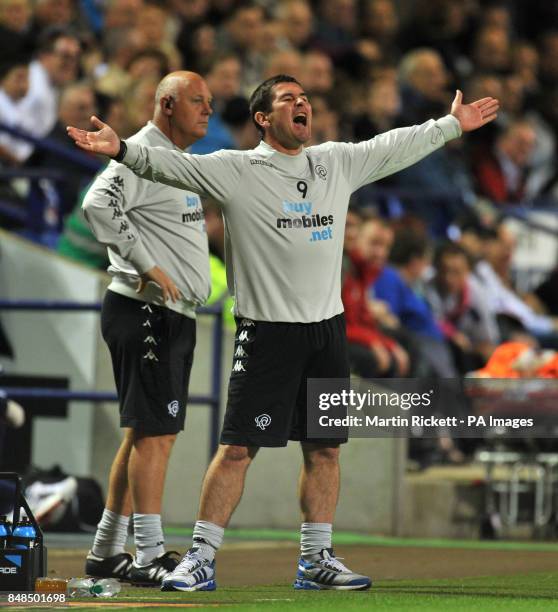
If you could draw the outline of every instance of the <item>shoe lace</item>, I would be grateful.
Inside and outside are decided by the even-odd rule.
[[[319,564],[327,569],[331,569],[340,572],[351,572],[343,563],[339,562],[341,558],[331,555],[326,551],[324,554],[324,558],[319,561]]]
[[[185,570],[183,571],[189,572],[193,570],[197,567],[203,564],[204,558],[195,551],[187,551],[184,555],[182,559],[179,563],[176,569]]]

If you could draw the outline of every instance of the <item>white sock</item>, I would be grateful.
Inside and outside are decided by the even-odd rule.
[[[136,547],[136,564],[140,566],[147,565],[157,556],[164,554],[164,539],[160,514],[138,514],[134,513],[133,517],[134,529],[134,535]]]
[[[92,549],[93,554],[102,557],[111,557],[124,552],[128,534],[129,516],[120,515],[105,508],[101,520],[98,524]]]
[[[318,554],[324,549],[332,548],[332,525],[327,523],[302,523],[301,528],[301,557],[308,558]]]
[[[197,520],[195,524],[193,532],[193,547],[198,549],[199,553],[206,559],[213,562],[216,553],[222,543],[224,534],[224,528],[210,522]]]

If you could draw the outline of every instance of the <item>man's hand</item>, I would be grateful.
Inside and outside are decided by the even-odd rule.
[[[91,122],[99,131],[90,132],[70,126],[66,128],[68,134],[75,142],[79,147],[87,151],[113,157],[117,155],[120,149],[120,139],[114,130],[108,125],[99,120],[96,116],[91,116]]]
[[[170,298],[174,302],[180,299],[181,295],[180,292],[174,283],[166,273],[157,266],[154,267],[142,274],[136,291],[138,293],[142,292],[148,282],[154,282],[161,288],[165,303]]]
[[[462,104],[463,93],[457,89],[451,108],[451,113],[460,122],[462,131],[466,132],[474,130],[492,121],[497,117],[497,113],[499,106],[499,102],[497,99],[490,97],[483,98],[470,104]]]

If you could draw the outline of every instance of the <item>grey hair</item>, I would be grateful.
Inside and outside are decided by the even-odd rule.
[[[399,64],[398,69],[398,76],[401,83],[408,83],[420,60],[427,56],[439,56],[438,52],[432,48],[422,47],[413,50],[404,55]]]

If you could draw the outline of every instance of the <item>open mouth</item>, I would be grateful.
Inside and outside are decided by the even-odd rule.
[[[304,114],[300,113],[295,116],[293,120],[294,123],[301,124],[305,126],[307,125],[307,116]]]

